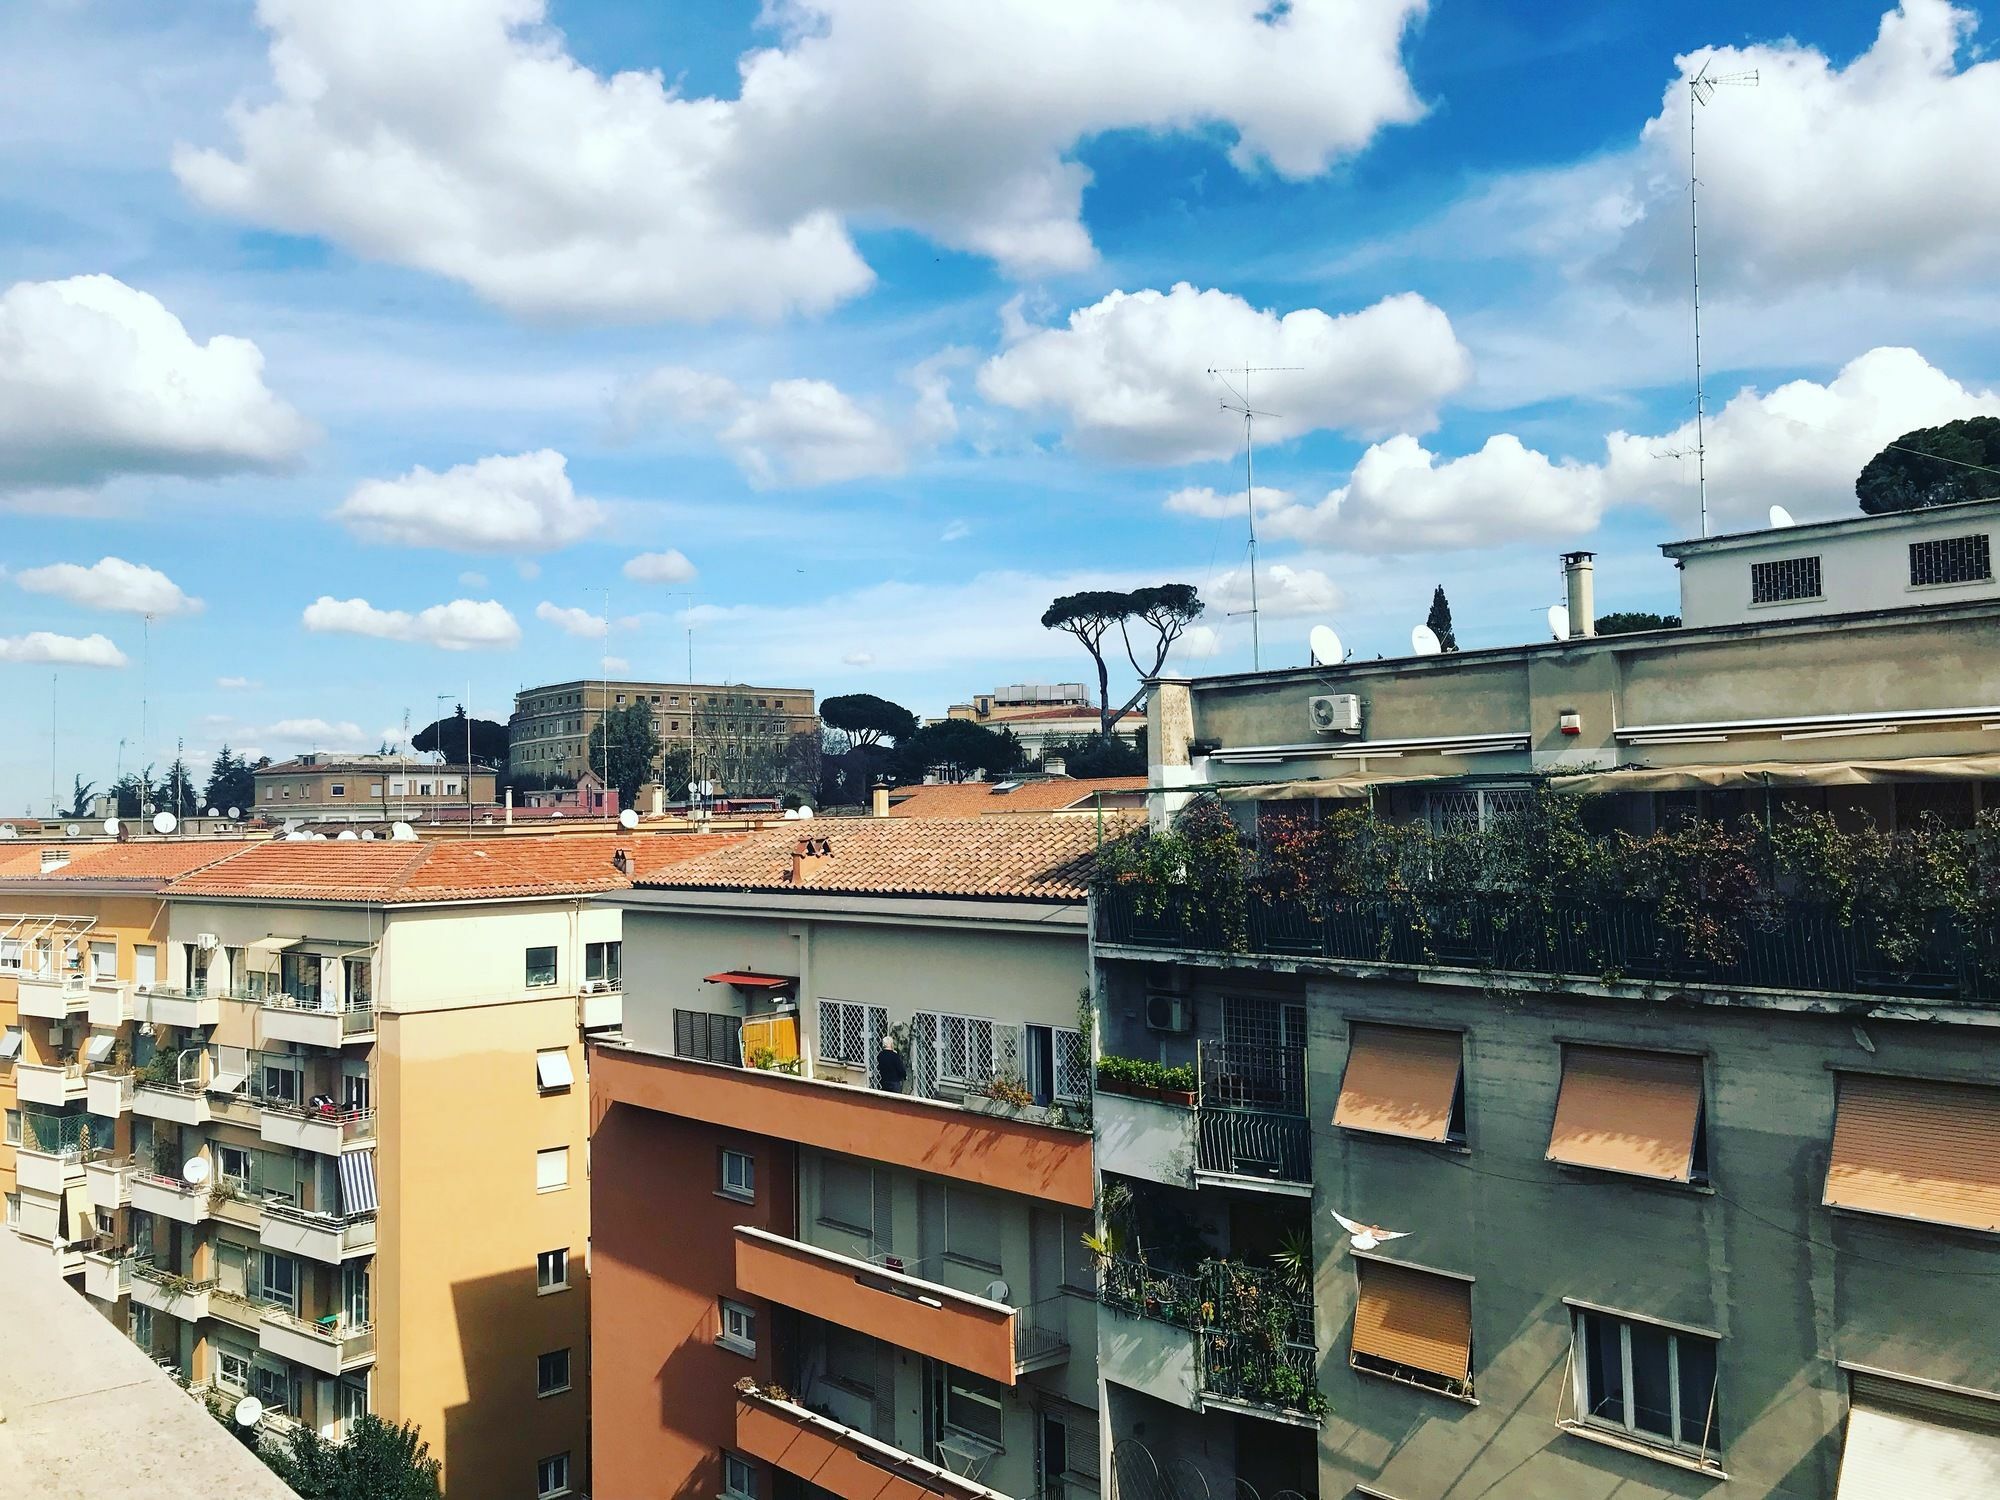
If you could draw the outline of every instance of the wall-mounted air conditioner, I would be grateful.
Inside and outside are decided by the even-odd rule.
[[[1146,1024],[1149,1029],[1169,1033],[1186,1033],[1191,1027],[1191,1009],[1187,996],[1165,992],[1152,992],[1146,996]]]
[[[1348,734],[1359,733],[1361,728],[1361,701],[1358,695],[1352,694],[1313,695],[1309,701],[1309,723],[1314,732],[1324,734]]]

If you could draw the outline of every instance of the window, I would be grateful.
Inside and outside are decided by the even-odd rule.
[[[1751,564],[1752,604],[1758,604],[1821,598],[1821,560],[1817,555],[1755,563]]]
[[[18,1228],[20,1221],[20,1197],[18,1193],[6,1193],[5,1198],[5,1223],[8,1228]]]
[[[6,1109],[5,1114],[5,1127],[4,1140],[6,1145],[19,1146],[22,1142],[22,1114],[18,1109]]]
[[[331,797],[340,798],[345,797],[345,788],[343,783],[329,783],[329,792]]]
[[[962,1087],[974,1087],[986,1084],[995,1074],[994,1064],[996,1024],[988,1019],[944,1013],[938,1017],[940,1040],[940,1081]]]
[[[276,1303],[295,1313],[297,1309],[297,1275],[295,1262],[287,1256],[266,1251],[262,1256],[262,1272],[261,1295],[267,1301]]]
[[[266,1060],[262,1072],[262,1094],[265,1099],[294,1105],[298,1103],[301,1091],[301,1073],[289,1060],[276,1061]]]
[[[566,1188],[568,1184],[568,1146],[540,1149],[536,1154],[536,1188],[539,1193]]]
[[[1333,1122],[1341,1128],[1435,1142],[1463,1144],[1466,1139],[1461,1037],[1459,1033],[1355,1022],[1350,1029],[1350,1047]]]
[[[113,980],[116,976],[116,943],[109,941],[92,941],[89,945],[89,961],[91,978],[98,980]]]
[[[1573,1307],[1577,1412],[1581,1421],[1677,1449],[1694,1451],[1708,1460],[1720,1447],[1716,1394],[1717,1342],[1713,1338]]]
[[[944,1414],[946,1427],[999,1449],[1002,1444],[1003,1388],[995,1382],[959,1369],[947,1367],[944,1378],[945,1388]]]
[[[543,1293],[564,1290],[569,1286],[567,1270],[569,1253],[566,1247],[539,1252],[537,1256],[537,1281],[538,1293]]]
[[[945,1186],[945,1252],[951,1258],[997,1272],[1001,1269],[999,1249],[1002,1238],[998,1200],[980,1192],[949,1181]]]
[[[248,1394],[252,1375],[252,1359],[247,1355],[222,1346],[217,1352],[216,1384],[240,1394]]]
[[[1836,1076],[1836,1118],[1823,1201],[1835,1208],[1984,1230],[2000,1222],[2000,1187],[1992,1180],[1992,1142],[2000,1136],[2000,1087],[1860,1074],[1840,1074]]]
[[[724,1493],[738,1500],[758,1500],[757,1473],[752,1464],[734,1453],[725,1452],[723,1456],[724,1480]]]
[[[574,1081],[570,1060],[566,1048],[539,1050],[536,1056],[536,1068],[538,1091],[544,1094],[568,1090]]]
[[[153,1310],[134,1301],[130,1306],[129,1329],[133,1341],[150,1352],[154,1335]],[[8,1195],[11,1223],[18,1208],[17,1195]]]
[[[220,1180],[241,1189],[248,1189],[252,1174],[252,1156],[250,1152],[240,1148],[224,1145],[217,1145],[217,1175]]]
[[[821,1223],[846,1230],[864,1238],[872,1238],[873,1212],[873,1173],[870,1167],[848,1159],[830,1156],[821,1158],[819,1179],[820,1193],[818,1216]]]
[[[721,1153],[720,1190],[724,1195],[754,1202],[755,1192],[755,1160],[750,1154],[725,1148]]]
[[[717,1341],[720,1346],[733,1352],[748,1356],[756,1353],[756,1316],[754,1311],[746,1305],[724,1298],[719,1300],[720,1334]]]
[[[136,945],[134,949],[135,961],[134,980],[139,989],[145,989],[157,982],[157,945]]]
[[[567,1451],[538,1461],[537,1470],[537,1500],[570,1494],[570,1456]]]
[[[543,1353],[538,1358],[537,1390],[538,1398],[566,1392],[571,1387],[570,1365],[570,1349],[564,1349]]]
[[[1468,1399],[1473,1395],[1472,1366],[1471,1282],[1386,1261],[1355,1258],[1358,1291],[1350,1356],[1352,1368]]]
[[[872,1060],[868,1053],[868,1038],[866,1034],[866,1007],[856,1002],[822,999],[819,1003],[818,1057],[823,1061],[857,1069],[866,1069]]]
[[[1909,548],[1909,582],[1912,587],[1919,587],[1989,581],[1993,578],[1989,536],[1984,533],[1910,543]]]
[[[382,794],[382,785],[378,782],[371,782],[369,786],[369,796],[372,798],[379,798]]]
[[[606,941],[585,944],[585,980],[617,986],[621,978],[622,942]]]
[[[1697,1056],[1574,1045],[1563,1048],[1562,1074],[1547,1158],[1559,1163],[1681,1183],[1706,1183],[1709,1171],[1702,1060]]]
[[[554,986],[557,982],[557,950],[554,945],[527,948],[525,956],[525,980],[527,987],[533,988]]]

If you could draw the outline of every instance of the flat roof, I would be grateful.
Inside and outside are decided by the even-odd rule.
[[[1787,527],[1772,527],[1660,544],[1661,552],[1672,559],[1708,551],[1724,551],[1752,545],[1771,544],[1793,537],[1817,539],[1853,532],[1889,530],[1943,520],[1948,523],[1992,517],[2000,520],[2000,499],[1985,499],[1876,514],[1858,513],[1823,520],[1799,522]]]

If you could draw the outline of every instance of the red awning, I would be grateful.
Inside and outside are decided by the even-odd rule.
[[[705,982],[724,983],[746,988],[763,989],[775,989],[791,987],[797,982],[795,977],[749,972],[720,972],[705,977]]]

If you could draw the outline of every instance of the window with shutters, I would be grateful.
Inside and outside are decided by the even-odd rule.
[[[569,1154],[567,1146],[539,1149],[536,1154],[536,1189],[539,1194],[567,1188],[569,1181]]]
[[[873,1173],[870,1167],[848,1159],[829,1156],[820,1159],[818,1220],[821,1224],[846,1231],[867,1241],[873,1236]]]
[[[742,1018],[729,1014],[674,1008],[674,1049],[676,1055],[730,1066],[742,1065],[741,1040]]]
[[[1568,1044],[1563,1050],[1562,1075],[1547,1157],[1558,1163],[1680,1183],[1705,1184],[1709,1169],[1702,1059],[1698,1056]]]
[[[1721,1442],[1716,1387],[1718,1341],[1709,1336],[1572,1306],[1574,1393],[1577,1422],[1697,1457],[1703,1464],[1718,1465]]]
[[[1355,1021],[1350,1030],[1350,1046],[1333,1123],[1344,1129],[1461,1146],[1466,1140],[1462,1034]]]
[[[1000,1205],[996,1198],[980,1191],[949,1182],[945,1186],[945,1252],[951,1259],[998,1274],[1001,1269],[1000,1249],[1002,1238]]]
[[[869,1056],[865,1006],[857,1002],[821,999],[819,1003],[819,1055],[821,1060],[854,1069],[866,1069],[872,1060]]]
[[[1751,563],[1751,603],[1759,604],[1818,599],[1822,596],[1821,559],[1816,555]]]
[[[1833,1208],[1989,1232],[2000,1231],[2000,1087],[1868,1074],[1837,1074],[1835,1124],[1823,1200]]]
[[[1356,1257],[1357,1299],[1349,1361],[1354,1369],[1468,1400],[1473,1396],[1471,1281],[1386,1261]]]

